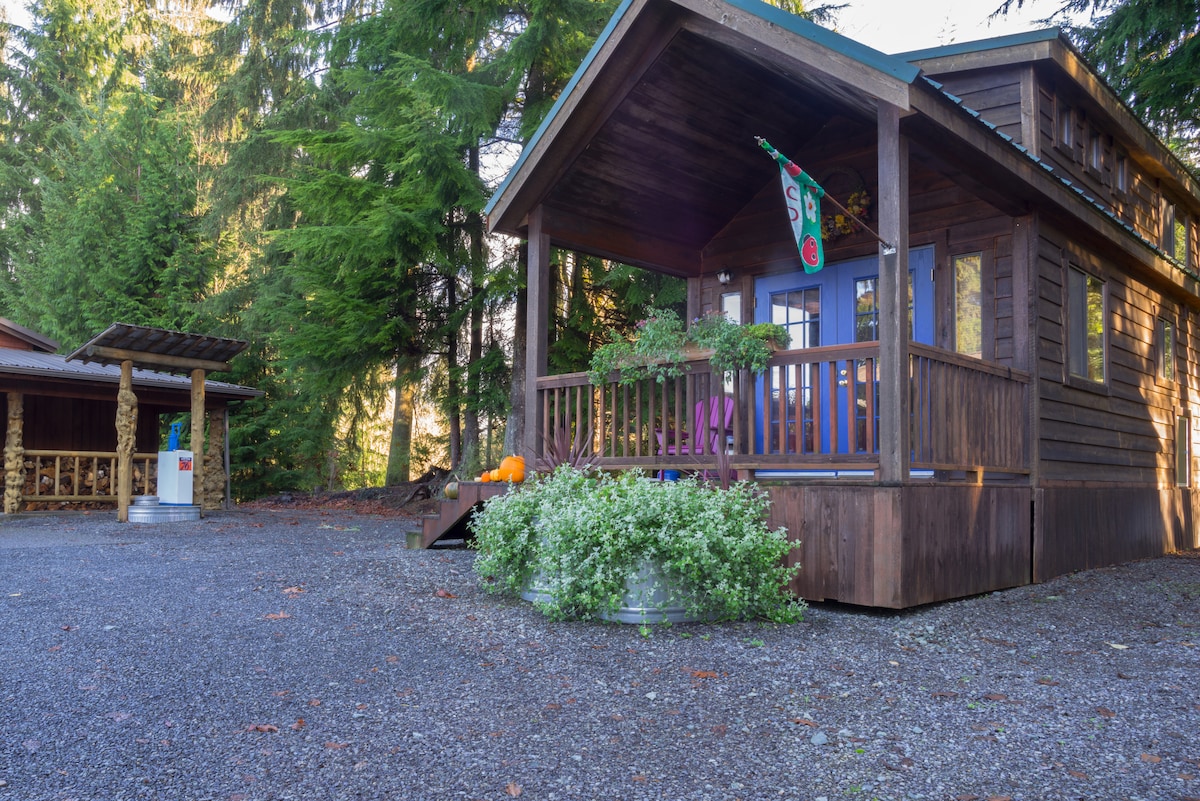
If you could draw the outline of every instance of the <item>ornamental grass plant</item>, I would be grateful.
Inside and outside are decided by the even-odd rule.
[[[723,490],[691,477],[676,481],[649,480],[638,471],[615,474],[588,474],[565,466],[487,501],[471,520],[479,555],[474,565],[488,590],[517,595],[535,575],[542,593],[551,600],[537,602],[543,612],[554,619],[589,619],[620,609],[626,582],[646,559],[657,566],[667,582],[679,590],[690,613],[712,621],[763,617],[776,622],[799,622],[806,607],[786,589],[797,568],[784,565],[785,556],[798,544],[788,540],[785,528],[770,530],[765,522],[769,500],[763,489],[744,481]]]

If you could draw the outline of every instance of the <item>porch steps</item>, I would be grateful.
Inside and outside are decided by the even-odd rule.
[[[427,548],[441,539],[465,539],[471,536],[468,525],[472,511],[487,499],[508,492],[508,483],[459,482],[459,493],[457,499],[443,498],[440,502],[438,513],[424,516],[421,533],[414,532],[409,536],[407,547],[419,549]]]

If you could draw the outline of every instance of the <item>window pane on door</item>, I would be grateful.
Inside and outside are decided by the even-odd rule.
[[[790,348],[801,348],[818,347],[821,343],[821,298],[820,287],[808,288],[771,294],[771,321],[782,326],[790,333]]]

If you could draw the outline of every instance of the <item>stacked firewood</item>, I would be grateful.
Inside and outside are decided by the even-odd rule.
[[[24,460],[24,478],[23,495],[27,498],[42,496],[78,496],[115,495],[111,465],[106,461],[95,462],[91,459],[79,459],[79,484],[76,492],[76,472],[74,460],[64,459],[59,465],[57,487],[55,483],[55,466],[53,457],[36,457]],[[133,482],[135,494],[154,494],[156,487],[155,477],[151,474],[147,488],[142,464],[135,464],[133,470]],[[0,486],[3,485],[5,472],[0,468]]]

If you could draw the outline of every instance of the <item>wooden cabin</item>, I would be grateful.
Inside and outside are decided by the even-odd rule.
[[[556,427],[591,433],[597,462],[612,469],[714,469],[716,456],[662,442],[668,430],[702,443],[719,422],[691,412],[715,396],[733,398],[734,414],[726,436],[729,465],[770,490],[773,521],[799,539],[799,596],[897,609],[1045,580],[1064,573],[1197,546],[1194,442],[1200,441],[1200,305],[1198,275],[1200,200],[1196,179],[1106,86],[1061,33],[1050,30],[888,56],[755,0],[626,0],[486,209],[491,231],[528,240],[528,291],[527,396],[525,449],[536,458]],[[687,278],[689,316],[718,311],[742,321],[778,321],[791,332],[791,349],[776,353],[766,374],[713,375],[702,361],[675,382],[592,387],[584,374],[547,375],[549,276],[558,249],[583,252]],[[892,255],[864,229],[839,224],[826,202],[825,269],[804,273],[788,219],[777,166],[754,142],[765,137],[844,204],[853,196]]]
[[[0,467],[0,485],[5,491],[4,512],[70,509],[93,505],[106,506],[117,503],[117,397],[121,374],[120,366],[72,361],[56,352],[59,343],[0,317],[0,411],[7,422],[3,463]],[[158,451],[167,445],[162,431],[164,418],[192,410],[192,383],[188,377],[135,368],[132,372],[132,388],[138,400],[131,489],[134,495],[154,495]],[[227,418],[229,405],[262,395],[260,390],[209,380],[204,382],[204,405],[209,433],[205,459],[204,487],[193,488],[197,498],[203,500],[205,508],[219,508],[228,503]]]

